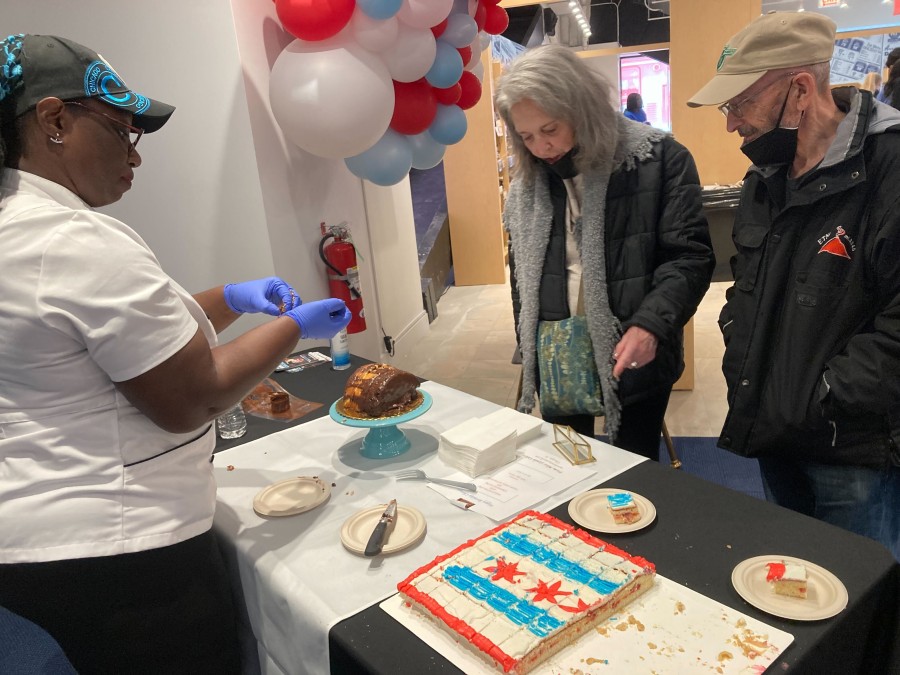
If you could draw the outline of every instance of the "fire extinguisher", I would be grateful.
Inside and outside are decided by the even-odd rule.
[[[322,237],[319,244],[320,257],[328,269],[329,292],[332,297],[344,300],[352,315],[351,320],[347,326],[347,332],[353,334],[366,330],[365,313],[359,282],[356,251],[350,237],[350,232],[342,225],[327,227],[325,223],[321,223]],[[325,244],[332,238],[332,243]]]

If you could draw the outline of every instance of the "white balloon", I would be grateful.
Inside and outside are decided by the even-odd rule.
[[[481,82],[483,81],[484,73],[484,66],[482,60],[478,59],[475,66],[470,70],[477,78]]]
[[[380,54],[389,71],[391,77],[399,82],[412,82],[422,78],[430,69],[434,62],[436,54],[436,42],[433,34],[429,28],[422,29],[414,28],[400,22],[397,37],[393,45]]]
[[[481,45],[481,49],[482,51],[491,45],[491,36],[483,31],[479,32],[479,37]]]
[[[311,42],[296,40],[286,47],[278,57],[272,69],[269,86],[269,96],[273,114],[287,139],[307,152],[326,158],[343,158],[356,155],[370,148],[384,135],[393,113],[394,103],[394,89],[388,69],[381,60],[355,43],[347,30],[332,38]]]
[[[361,47],[373,52],[381,52],[388,48],[396,41],[399,29],[399,22],[395,16],[384,20],[373,19],[366,14],[357,6],[350,22],[350,31]]]
[[[397,15],[401,22],[414,27],[427,29],[438,24],[448,16],[453,6],[453,0],[404,0],[402,5]]]

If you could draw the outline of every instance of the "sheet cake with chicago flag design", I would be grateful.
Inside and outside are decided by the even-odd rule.
[[[549,515],[527,510],[508,522],[500,525],[418,569],[397,586],[402,596],[410,605],[456,635],[465,644],[505,672],[523,675],[652,587],[656,566]]]

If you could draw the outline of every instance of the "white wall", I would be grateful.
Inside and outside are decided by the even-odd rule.
[[[134,227],[155,251],[167,273],[192,292],[224,283],[277,274],[295,286],[307,301],[327,296],[324,267],[318,257],[319,223],[347,221],[360,251],[370,251],[378,239],[378,256],[370,252],[360,270],[369,329],[350,338],[353,352],[374,360],[384,360],[380,314],[389,314],[383,330],[396,338],[428,329],[418,284],[418,263],[408,185],[372,189],[390,194],[375,200],[379,227],[390,229],[371,237],[364,184],[347,171],[342,161],[317,158],[284,141],[268,107],[268,79],[271,66],[291,37],[280,28],[272,2],[255,0],[158,0],[152,6],[118,0],[30,0],[26,2],[4,2],[2,14],[4,32],[47,33],[67,37],[99,51],[135,90],[178,107],[165,128],[143,139],[139,147],[143,160],[132,189],[121,202],[103,209]],[[227,339],[265,318],[246,316],[222,336]],[[385,214],[385,202],[396,202],[393,213]]]

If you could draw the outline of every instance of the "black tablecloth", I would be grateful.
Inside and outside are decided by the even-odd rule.
[[[345,384],[354,370],[360,366],[371,362],[363,358],[351,355],[350,368],[339,371],[332,370],[328,362],[297,373],[276,373],[272,376],[286,391],[302,399],[323,404],[301,418],[287,422],[263,418],[247,413],[248,426],[246,432],[241,438],[227,440],[217,437],[216,453],[291,427],[311,421],[328,415],[331,404],[343,395]],[[316,351],[326,354],[331,354],[328,348],[318,347],[304,351]]]
[[[654,502],[658,519],[648,528],[624,535],[594,534],[655,563],[660,574],[708,597],[794,635],[794,641],[768,671],[772,673],[900,673],[900,567],[885,548],[871,540],[653,462],[645,462],[600,485],[632,490]],[[743,601],[731,584],[731,571],[741,560],[760,555],[785,555],[809,560],[834,573],[848,589],[849,606],[834,618],[810,622],[783,620],[761,611]],[[329,638],[332,673],[380,673],[384,674],[459,673],[457,669],[375,605],[333,626]],[[562,521],[573,524],[565,504],[549,512]]]
[[[647,528],[627,534],[595,534],[628,551],[653,561],[661,575],[795,636],[794,641],[770,669],[770,673],[818,673],[900,674],[900,566],[885,548],[871,540],[653,462],[645,462],[600,485],[632,490],[652,501],[657,510],[657,520]],[[759,555],[784,555],[808,560],[834,573],[848,589],[849,607],[832,619],[810,622],[783,620],[761,611],[743,601],[731,584],[731,571],[740,561]],[[375,605],[335,625],[328,635],[332,673],[380,673],[384,675],[461,672]],[[350,370],[334,371],[327,364],[294,374],[283,373],[273,376],[287,391],[303,399],[324,403],[320,408],[290,424],[248,415],[248,431],[243,437],[229,441],[218,439],[217,452],[328,414],[329,406],[340,397],[352,370],[370,361],[352,355]],[[574,524],[564,504],[550,513],[567,523]]]

